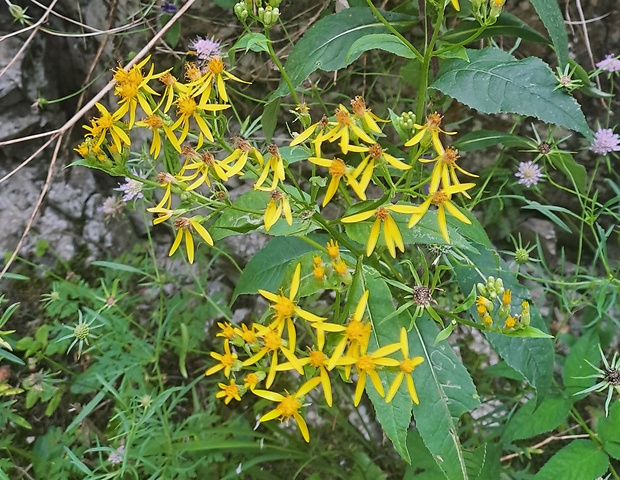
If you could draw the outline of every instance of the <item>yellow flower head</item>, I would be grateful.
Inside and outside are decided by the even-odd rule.
[[[241,401],[240,391],[238,387],[235,383],[234,380],[230,380],[229,386],[223,383],[218,383],[218,387],[220,388],[220,392],[216,393],[216,398],[224,398],[225,405],[227,405],[234,399]]]
[[[327,243],[327,252],[330,257],[334,260],[336,259],[340,256],[340,252],[338,242],[337,242],[333,240],[329,240]]]
[[[409,141],[404,144],[404,146],[412,146],[421,142],[426,133],[430,133],[433,145],[438,154],[444,150],[439,137],[439,133],[451,135],[455,134],[457,132],[447,132],[441,129],[441,124],[444,117],[436,112],[435,112],[427,116],[427,123],[423,125],[414,124],[414,127],[419,130]]]
[[[406,378],[407,388],[411,398],[414,403],[419,404],[419,400],[413,380],[412,374],[415,368],[423,362],[424,358],[420,356],[414,357],[409,357],[407,332],[406,332],[405,328],[401,328],[400,337],[400,345],[402,354],[404,359],[400,363],[399,367],[400,371],[394,380],[386,396],[386,403],[390,403],[396,394],[403,380]]]
[[[177,234],[169,252],[169,256],[173,255],[179,247],[183,238],[185,238],[185,245],[188,257],[188,260],[190,264],[194,262],[194,257],[195,249],[192,231],[196,231],[205,242],[211,246],[213,246],[213,241],[211,236],[205,228],[194,218],[179,217],[174,221],[174,225],[177,230]]]
[[[282,192],[278,190],[273,190],[271,193],[271,199],[268,204],[264,216],[264,222],[265,230],[268,231],[277,221],[283,214],[288,225],[292,225],[292,211],[287,196]]]

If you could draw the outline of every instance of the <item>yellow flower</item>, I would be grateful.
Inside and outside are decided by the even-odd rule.
[[[316,377],[303,384],[294,395],[288,394],[286,396],[273,392],[265,390],[254,390],[254,394],[271,401],[278,402],[278,406],[273,410],[262,416],[259,421],[263,422],[278,418],[287,422],[292,416],[296,421],[301,433],[305,441],[309,442],[310,438],[307,424],[299,412],[302,406],[300,399],[321,383],[321,378]]]
[[[341,158],[335,158],[332,160],[316,157],[309,157],[308,160],[312,163],[329,168],[331,179],[329,184],[323,201],[322,206],[325,207],[333,197],[337,190],[340,183],[340,179],[344,176],[347,180],[346,184],[351,186],[358,197],[362,200],[366,200],[366,196],[364,190],[356,180],[353,174],[353,169],[347,166]]]
[[[216,398],[224,398],[225,405],[228,405],[232,399],[236,399],[237,401],[241,401],[240,393],[238,387],[235,383],[234,380],[230,380],[229,386],[223,383],[218,383],[218,386],[221,390],[216,394]]]
[[[288,225],[292,225],[292,214],[290,204],[286,195],[278,190],[273,190],[271,193],[271,199],[268,204],[264,216],[264,222],[265,230],[268,231],[277,221],[283,214]]]
[[[370,256],[374,250],[377,243],[382,225],[383,225],[383,235],[385,243],[391,256],[396,258],[396,247],[404,253],[404,245],[402,237],[397,225],[389,212],[393,211],[398,213],[415,214],[420,210],[420,207],[407,205],[391,205],[383,207],[378,207],[377,209],[363,212],[342,218],[340,222],[347,223],[354,223],[361,222],[368,219],[374,215],[376,218],[368,238],[366,251],[366,255]]]
[[[283,341],[279,331],[271,327],[257,326],[258,332],[257,336],[262,339],[263,346],[251,357],[243,362],[244,367],[256,364],[267,354],[271,354],[270,366],[266,381],[266,387],[269,388],[274,381],[278,365],[278,352],[281,351],[290,364],[298,373],[303,374],[303,369],[298,358],[294,356],[295,346],[295,340],[289,338],[288,347]]]
[[[340,253],[338,242],[337,242],[333,240],[329,240],[327,243],[327,252],[330,257],[334,260],[340,257]]]
[[[377,134],[381,134],[381,130],[377,124],[376,121],[388,123],[390,121],[379,118],[368,109],[362,96],[356,96],[351,102],[352,109],[354,114],[354,118],[359,118],[368,133],[373,132]]]
[[[130,140],[124,129],[120,125],[124,125],[120,120],[125,113],[117,111],[111,113],[101,104],[97,102],[95,105],[100,112],[101,116],[91,122],[92,126],[83,126],[83,128],[90,132],[89,136],[92,136],[95,141],[94,147],[99,147],[105,139],[105,135],[109,132],[112,138],[113,144],[116,148],[118,152],[122,152],[122,144],[130,146]]]
[[[439,132],[450,135],[456,134],[456,132],[446,132],[440,128],[443,116],[435,112],[427,116],[427,123],[424,125],[413,124],[415,128],[420,130],[409,141],[404,144],[404,146],[412,146],[420,143],[427,132],[430,133],[433,145],[437,153],[443,152],[443,147],[439,138]]]
[[[450,147],[444,150],[442,145],[441,149],[436,157],[430,160],[422,159],[418,160],[423,163],[437,162],[433,170],[429,190],[430,191],[437,191],[440,181],[443,189],[452,185],[460,185],[460,182],[456,174],[456,170],[467,176],[474,177],[479,176],[463,170],[456,162],[459,157],[458,151]],[[470,198],[466,192],[463,192],[464,196]]]
[[[296,136],[290,144],[291,147],[302,143],[306,140],[313,134],[316,132],[318,133],[317,137],[312,142],[315,148],[315,152],[317,157],[321,157],[321,147],[322,143],[325,139],[323,135],[327,129],[329,125],[329,121],[327,116],[323,115],[321,119],[317,122],[311,125],[306,129],[302,132]]]
[[[159,77],[159,81],[163,83],[165,87],[162,98],[159,104],[157,105],[156,110],[160,108],[164,103],[163,112],[167,113],[171,106],[175,98],[175,94],[180,93],[186,93],[189,91],[187,86],[179,82],[173,75],[166,71]]]
[[[354,400],[354,406],[359,406],[366,382],[366,376],[370,377],[372,383],[381,397],[386,396],[379,376],[376,369],[386,366],[394,367],[401,365],[398,360],[386,357],[396,351],[401,347],[400,343],[391,344],[380,348],[371,354],[367,354],[368,341],[360,346],[359,354],[354,358],[344,359],[340,361],[341,364],[354,363],[358,374],[358,380],[355,391]],[[350,373],[346,370],[346,378],[348,379]]]
[[[213,246],[213,241],[211,236],[205,228],[194,218],[181,217],[174,220],[174,227],[178,230],[174,241],[169,252],[169,256],[173,255],[179,247],[184,236],[185,239],[185,245],[188,257],[188,260],[190,264],[194,262],[194,255],[195,251],[194,242],[192,234],[192,230],[195,230],[205,242],[211,246]]]
[[[235,333],[236,333],[234,328],[230,322],[223,322],[225,323],[218,322],[217,325],[221,330],[222,331],[218,333],[217,332],[216,337],[222,337],[226,339],[231,340],[235,337]]]
[[[412,377],[412,373],[416,366],[420,365],[424,360],[424,358],[420,356],[409,358],[408,343],[407,332],[403,326],[400,333],[400,346],[404,359],[401,361],[399,366],[400,370],[393,382],[386,396],[386,403],[390,403],[396,394],[404,378],[406,378],[407,387],[410,397],[414,403],[419,404],[419,400]]]
[[[228,180],[228,166],[221,161],[217,159],[208,150],[203,150],[199,153],[190,147],[183,146],[182,153],[187,156],[188,161],[183,167],[177,176],[178,181],[188,182],[194,180],[192,184],[187,187],[186,191],[191,191],[206,183],[210,188],[211,184],[209,175],[215,173],[215,177],[222,181]],[[194,169],[194,173],[186,173]]]
[[[253,189],[267,190],[269,191],[276,189],[280,181],[284,181],[285,177],[285,173],[283,159],[276,144],[270,144],[267,149],[270,155],[265,163],[264,163],[263,169]],[[271,170],[273,173],[273,179],[271,187],[267,188],[261,188],[262,185],[266,180]]]
[[[228,95],[225,89],[224,78],[247,84],[251,83],[242,80],[225,70],[223,61],[221,56],[217,55],[210,59],[207,68],[209,73],[212,77],[214,82],[217,86],[217,91],[221,99],[226,102],[229,100]]]
[[[314,256],[313,259],[313,274],[317,282],[322,282],[324,280],[325,272],[325,268],[323,262],[323,261],[320,256]]]
[[[227,378],[230,376],[231,370],[235,362],[238,358],[236,354],[231,352],[228,340],[224,340],[224,349],[225,353],[221,354],[214,352],[210,353],[211,357],[219,361],[220,363],[212,367],[205,372],[205,376],[211,375],[221,370],[224,370],[224,373]]]
[[[260,376],[256,373],[252,372],[250,373],[244,377],[244,387],[249,390],[254,391],[257,385],[261,380]]]
[[[147,211],[153,213],[158,214],[158,218],[153,221],[154,225],[161,223],[171,217],[174,211],[170,209],[172,200],[171,189],[172,184],[176,184],[177,180],[173,176],[166,172],[161,172],[157,175],[157,179],[160,186],[165,188],[165,192],[160,202],[155,207],[147,208]]]
[[[152,115],[153,111],[146,96],[159,95],[155,90],[148,86],[148,82],[154,79],[161,77],[165,72],[154,74],[154,65],[152,65],[147,76],[143,76],[142,69],[150,59],[150,55],[138,64],[132,66],[127,72],[119,66],[113,76],[117,83],[114,94],[120,97],[119,104],[119,111],[124,115],[129,111],[130,118],[128,126],[131,130],[135,121],[135,116],[138,103],[147,115]]]
[[[474,182],[466,184],[452,185],[444,189],[442,189],[430,194],[420,207],[418,211],[411,216],[408,225],[409,229],[415,226],[428,210],[431,203],[438,207],[438,224],[443,237],[447,243],[450,243],[448,234],[445,209],[459,220],[466,224],[471,224],[471,222],[451,201],[451,196],[456,193],[460,193],[475,186]]]
[[[257,159],[260,165],[264,164],[264,160],[261,153],[246,140],[238,136],[237,135],[234,139],[235,148],[224,160],[223,158],[222,163],[228,165],[233,162],[235,162],[232,166],[228,166],[228,176],[231,177],[234,175],[239,174],[247,162],[250,154]]]
[[[327,140],[333,142],[340,139],[339,145],[343,154],[347,154],[350,151],[356,152],[363,151],[363,147],[350,144],[351,136],[355,136],[364,142],[371,144],[376,141],[366,133],[357,125],[347,109],[341,103],[335,111],[335,121],[328,124],[333,127],[326,132],[319,135],[314,142],[321,142]]]
[[[368,344],[371,328],[370,324],[362,321],[370,292],[366,290],[361,297],[355,310],[344,330],[344,335],[335,348],[331,358],[328,363],[328,370],[332,370],[339,362],[343,356],[345,349],[348,345],[346,357],[357,358],[362,347]]]
[[[411,165],[406,164],[386,152],[377,142],[368,147],[364,147],[362,151],[368,152],[368,155],[365,156],[353,173],[353,177],[357,179],[361,175],[359,182],[360,187],[364,192],[368,186],[372,176],[376,162],[377,162],[382,160],[398,170],[407,170],[411,168]]]
[[[179,117],[171,127],[172,131],[182,126],[182,130],[178,139],[178,143],[182,143],[188,135],[190,120],[192,117],[196,122],[200,131],[198,145],[201,146],[203,141],[203,134],[209,141],[213,142],[214,138],[208,125],[205,120],[201,115],[202,112],[211,112],[220,111],[231,107],[230,105],[212,104],[206,103],[206,99],[202,99],[197,103],[195,99],[189,94],[183,94],[178,97],[175,103],[177,106],[177,114]]]
[[[242,339],[245,343],[249,344],[253,344],[257,341],[257,337],[254,324],[249,329],[245,324],[241,324],[241,329],[237,328],[239,327],[234,328],[234,333]]]
[[[162,142],[159,130],[162,129],[172,145],[174,146],[176,150],[180,152],[181,148],[179,143],[171,128],[167,126],[162,118],[156,114],[152,114],[142,120],[135,123],[136,125],[150,129],[154,133],[149,152],[153,157],[156,160],[159,156],[161,149]]]
[[[301,278],[301,264],[297,264],[291,281],[291,285],[288,297],[280,290],[280,294],[276,294],[263,290],[258,289],[258,293],[268,300],[273,303],[270,307],[275,311],[272,317],[273,321],[270,325],[270,328],[278,329],[281,333],[286,323],[290,344],[296,344],[296,334],[292,319],[295,314],[311,323],[320,322],[324,321],[326,317],[320,317],[304,310],[297,306],[294,299],[298,292]]]

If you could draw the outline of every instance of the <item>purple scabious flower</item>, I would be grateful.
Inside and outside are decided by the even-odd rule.
[[[135,180],[125,177],[125,183],[119,185],[118,190],[124,193],[122,200],[124,202],[128,202],[134,199],[143,199],[143,194],[141,193],[143,184],[139,181]]]
[[[538,183],[544,176],[539,166],[531,161],[527,162],[520,162],[518,170],[515,174],[516,177],[519,178],[518,183],[524,185],[529,188],[538,184]]]
[[[612,73],[615,72],[620,71],[620,59],[616,58],[617,57],[613,54],[608,54],[605,58],[597,63],[596,66],[598,69]]]
[[[163,13],[168,14],[172,14],[176,13],[177,9],[177,6],[173,3],[166,1],[165,0],[161,7],[162,14]]]
[[[620,135],[613,133],[612,129],[599,129],[595,134],[594,140],[591,145],[590,150],[596,153],[601,155],[605,155],[611,152],[620,151]]]
[[[191,50],[195,51],[198,59],[203,61],[207,61],[217,55],[221,55],[222,46],[221,42],[213,39],[213,36],[211,39],[207,38],[196,37],[196,39],[190,42],[189,46]]]

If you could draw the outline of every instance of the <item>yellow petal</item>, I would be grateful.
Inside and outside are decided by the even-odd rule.
[[[293,300],[297,293],[299,288],[300,282],[300,273],[301,265],[302,264],[298,263],[295,269],[294,274],[292,278],[290,291],[289,296],[289,300]]]
[[[362,212],[342,218],[341,221],[343,223],[355,223],[363,221],[368,219],[374,215],[376,211],[377,210],[372,210],[368,211]]]
[[[297,422],[298,426],[303,437],[306,442],[309,443],[310,439],[308,428],[306,423],[302,416],[298,413],[294,412],[293,416]]]
[[[368,239],[366,251],[366,255],[369,256],[371,255],[377,243],[379,236],[381,226],[381,222],[379,218],[377,218],[373,225]]]
[[[180,245],[181,242],[183,237],[183,230],[179,229],[176,234],[175,239],[173,243],[169,252],[169,256],[172,256],[176,251]]]
[[[401,371],[396,377],[393,382],[389,390],[385,399],[386,403],[390,403],[396,394],[401,384],[404,377],[404,372]]]
[[[193,219],[189,219],[191,224],[195,230],[204,241],[211,246],[213,246],[213,240],[211,236],[207,230],[197,221]]]
[[[361,400],[362,394],[363,393],[366,380],[366,373],[362,371],[359,375],[358,382],[356,386],[354,398],[354,406],[358,406]]]
[[[408,389],[410,396],[412,400],[415,404],[419,405],[419,400],[415,387],[412,377],[409,374],[406,379]]]
[[[185,244],[187,252],[188,258],[190,264],[193,264],[194,260],[194,254],[195,252],[193,238],[191,233],[189,229],[185,229]]]

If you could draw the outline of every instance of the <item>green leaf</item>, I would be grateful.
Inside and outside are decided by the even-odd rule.
[[[599,440],[602,442],[604,450],[615,459],[620,460],[620,402],[615,401],[609,412],[609,417],[601,417],[598,423],[598,428]]]
[[[409,336],[410,355],[422,355],[426,360],[416,368],[414,377],[420,401],[420,405],[414,405],[413,409],[416,425],[425,444],[436,460],[440,457],[444,461],[438,461],[438,465],[449,479],[454,480],[468,477],[464,451],[457,434],[459,430],[457,420],[462,414],[476,408],[480,404],[475,387],[468,372],[450,346],[445,341],[433,347],[432,343],[437,334],[437,325],[425,315],[417,319]]]
[[[564,21],[564,17],[556,0],[530,0],[550,35],[552,41],[557,55],[560,67],[563,68],[568,64],[568,37]]]
[[[316,250],[314,247],[296,237],[276,237],[261,249],[248,263],[241,275],[232,296],[231,303],[241,294],[256,294],[259,288],[274,292],[280,288],[286,272],[289,268],[294,269],[296,260],[307,252]]]
[[[588,440],[575,440],[556,453],[539,471],[534,477],[534,480],[593,480],[604,475],[608,468],[609,460],[606,454],[597,448],[595,444]]]
[[[309,203],[310,196],[303,192],[303,198],[299,198],[299,192],[293,187],[285,185],[281,188],[289,195],[289,199],[293,213],[293,222],[290,226],[283,217],[274,224],[268,232],[264,231],[264,213],[270,200],[270,193],[262,190],[251,190],[243,194],[233,202],[232,207],[225,210],[209,229],[213,239],[216,241],[231,235],[247,233],[256,230],[260,230],[270,235],[275,236],[304,235],[317,228],[310,218],[312,213],[319,210],[317,205],[313,210],[301,210],[295,207],[300,203],[304,205]]]
[[[524,199],[528,204],[520,208],[534,210],[545,216],[556,225],[568,233],[572,233],[569,226],[555,213],[557,211],[569,215],[576,216],[575,213],[561,206],[549,205],[545,205],[533,200]]]
[[[517,17],[507,12],[503,12],[498,18],[495,24],[484,29],[476,39],[504,36],[512,36],[521,38],[527,41],[538,43],[549,43],[547,39],[534,29]],[[480,30],[480,24],[476,21],[469,21],[465,20],[458,23],[457,28],[450,29],[440,37],[440,41],[451,43],[460,43],[470,38]]]
[[[269,52],[268,43],[269,41],[265,35],[258,33],[248,33],[239,38],[231,48],[232,51],[243,50],[247,53],[248,50],[252,50],[254,52]]]
[[[579,193],[586,195],[586,185],[587,175],[585,167],[577,163],[573,157],[569,152],[558,152],[547,155],[547,158],[552,166],[560,171],[570,180],[574,183]]]
[[[407,447],[409,451],[414,452],[414,456],[415,462],[408,466],[403,479],[428,480],[442,480],[447,478],[440,468],[430,452],[426,447],[418,431],[414,429],[410,429],[408,434],[407,441]]]
[[[462,136],[453,143],[453,147],[461,151],[472,151],[485,148],[496,145],[501,144],[507,147],[513,147],[532,148],[531,143],[526,139],[517,135],[507,133],[488,130],[477,130],[468,133]]]
[[[94,261],[90,264],[96,266],[113,270],[122,271],[133,273],[145,276],[148,276],[148,273],[140,269],[124,264],[115,262],[103,261]]]
[[[598,365],[599,361],[599,352],[598,348],[599,342],[598,336],[594,329],[590,329],[576,342],[572,346],[564,364],[563,375],[563,381],[565,389],[570,399],[573,403],[587,396],[587,393],[577,395],[573,395],[578,392],[586,389],[594,385],[596,378],[577,378],[580,377],[586,377],[597,373],[587,362],[588,361],[593,365]]]
[[[373,351],[379,347],[398,342],[400,334],[401,323],[393,316],[394,310],[391,293],[386,283],[374,269],[363,269],[364,289],[369,290],[368,309],[369,313],[369,320],[373,326],[373,334],[370,341],[369,351]],[[411,463],[410,457],[406,444],[412,409],[412,401],[408,394],[401,393],[407,389],[402,384],[400,390],[389,404],[375,390],[370,381],[366,388],[366,392],[373,404],[377,418],[383,429],[392,442],[396,450],[406,462]],[[397,374],[381,371],[380,375],[386,392]],[[416,355],[421,353],[420,349],[410,350],[410,355]],[[418,366],[414,372],[414,381],[417,377],[415,373],[419,367]],[[362,296],[362,291],[358,291],[358,296]]]
[[[261,118],[261,124],[266,143],[270,143],[274,133],[277,122],[280,105],[280,97],[275,97],[267,103],[264,108]]]
[[[181,32],[181,22],[177,20],[166,32],[164,37],[166,42],[170,47],[175,48],[178,43],[180,38]]]
[[[369,34],[387,33],[386,27],[375,18],[371,10],[366,7],[344,9],[339,12],[325,17],[315,23],[296,44],[289,54],[285,67],[293,86],[297,88],[315,70],[335,71],[348,66],[358,58],[347,55],[355,41]],[[412,17],[385,12],[380,12],[394,26],[407,24],[417,21]],[[281,81],[272,98],[284,96],[289,93],[288,87],[285,82]]]
[[[473,450],[464,451],[464,455],[466,467],[469,479],[479,479],[481,474],[485,467],[487,451],[487,445],[483,445]]]
[[[439,332],[433,342],[433,346],[435,346],[442,341],[446,339],[450,336],[454,329],[456,325],[456,321],[452,321],[447,327]]]
[[[484,332],[495,351],[503,358],[510,367],[519,372],[528,383],[537,390],[540,396],[544,398],[551,382],[554,360],[553,342],[549,339],[533,338],[519,338],[507,336],[499,333]],[[523,300],[529,299],[529,293],[519,282],[515,274],[511,272],[505,262],[501,262],[496,252],[479,247],[480,254],[467,254],[472,265],[466,266],[455,263],[454,268],[461,291],[470,292],[478,282],[482,282],[489,276],[503,279],[505,288],[512,290],[512,305],[520,306]],[[545,332],[546,326],[535,305],[530,305],[531,325]],[[478,319],[477,311],[472,306],[471,313],[473,318]]]
[[[531,338],[554,338],[553,336],[546,333],[537,328],[530,326],[510,332],[503,333],[508,337]]]
[[[592,133],[576,100],[565,92],[556,89],[557,80],[548,65],[538,58],[534,57],[518,60],[508,53],[493,47],[480,50],[467,50],[471,63],[460,59],[445,60],[436,79],[431,86],[469,106],[484,113],[513,113],[537,118],[545,122],[555,124],[582,133],[588,140],[592,140]]]
[[[357,39],[351,46],[346,56],[345,63],[349,64],[363,53],[370,50],[377,49],[383,50],[394,54],[398,56],[414,60],[415,56],[406,44],[399,38],[392,34],[369,34]]]
[[[537,408],[536,405],[536,399],[531,399],[526,403],[520,407],[507,424],[501,439],[506,442],[512,442],[533,437],[545,433],[549,432],[555,429],[566,420],[572,403],[564,397],[550,396],[544,399]]]
[[[20,365],[25,365],[25,362],[21,359],[15,355],[8,351],[0,347],[0,357],[17,364]]]

